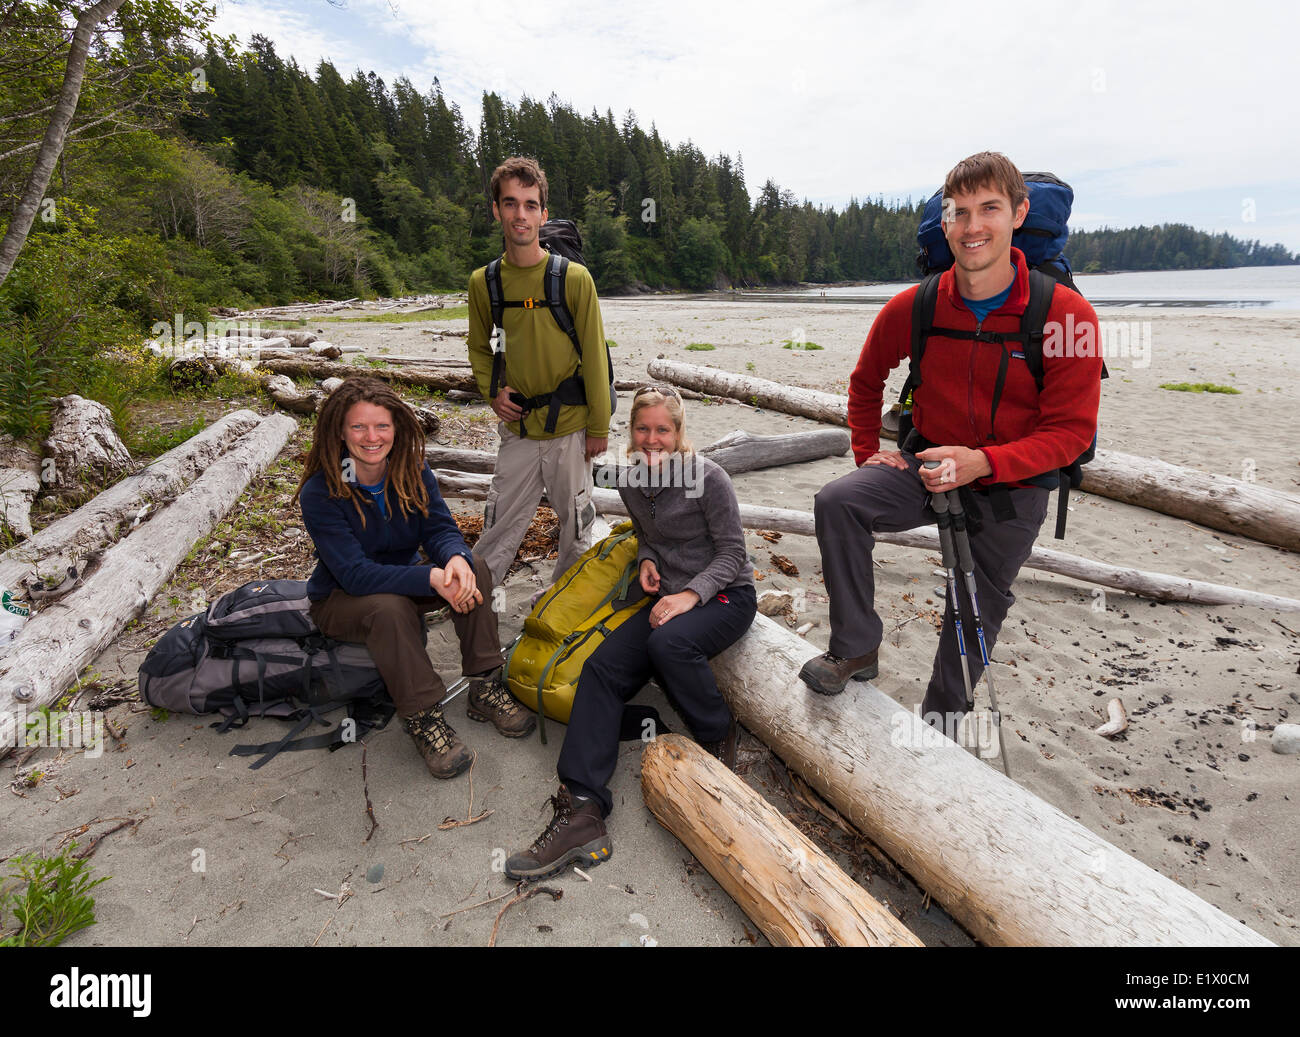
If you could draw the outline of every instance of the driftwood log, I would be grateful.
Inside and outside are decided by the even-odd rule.
[[[842,455],[848,451],[850,444],[848,433],[837,428],[782,435],[760,436],[737,430],[700,449],[698,453],[711,459],[731,475],[764,468]],[[490,452],[432,445],[425,448],[425,458],[431,467],[467,472],[490,473],[494,471],[496,455]],[[603,466],[597,463],[593,468],[597,470]]]
[[[740,721],[906,871],[978,939],[989,945],[1168,946],[1267,946],[1269,940],[1128,855],[945,738],[869,684],[851,683],[845,693],[832,699],[809,692],[796,677],[801,665],[818,650],[765,617],[759,615],[745,637],[711,662],[720,689]]]
[[[788,386],[768,380],[676,361],[654,359],[647,364],[647,372],[653,378],[714,396],[729,397],[770,409],[801,416],[829,424],[847,426],[847,397],[819,391]]]
[[[300,357],[284,360],[270,360],[259,365],[271,372],[295,377],[304,376],[320,379],[335,377],[343,378],[363,374],[387,381],[433,389],[448,390],[477,391],[477,384],[472,373],[458,369],[445,371],[410,368],[390,368],[386,366],[361,366]]]
[[[647,806],[657,819],[685,845],[775,946],[921,946],[921,942],[889,912],[768,802],[693,741],[671,733],[650,741],[642,753],[641,788]]]
[[[1283,611],[1300,611],[1300,600],[1094,561],[1045,548],[1035,548],[1022,567],[1053,573],[1156,600],[1213,605],[1243,605]],[[748,529],[765,529],[807,536],[815,536],[813,513],[743,504],[739,508],[742,525]],[[444,497],[486,499],[490,476],[436,469],[435,474]],[[892,545],[939,552],[937,533],[933,528],[894,533],[876,533],[875,540]],[[596,489],[592,497],[599,512],[623,516],[628,513],[616,491]]]
[[[162,455],[140,471],[116,483],[72,513],[53,522],[27,540],[0,555],[0,587],[13,588],[33,574],[59,577],[85,555],[114,539],[119,525],[135,516],[144,504],[172,497],[214,463],[231,444],[257,426],[261,418],[250,409],[229,413],[185,442]]]
[[[31,506],[40,489],[41,457],[37,453],[22,446],[9,435],[0,434],[0,533],[7,529],[20,538],[30,537],[33,531],[30,521]],[[11,586],[0,579],[0,588]]]
[[[1095,459],[1083,468],[1083,491],[1178,517],[1293,551],[1300,551],[1300,495],[1217,474],[1210,474],[1155,459],[1098,449]]]
[[[821,429],[795,433],[775,435],[755,435],[737,430],[700,449],[699,453],[711,459],[731,475],[777,466],[843,455],[850,450],[850,437],[847,431],[840,429]]]
[[[0,664],[0,712],[53,704],[86,665],[116,637],[129,620],[140,613],[190,551],[196,540],[208,534],[235,504],[252,478],[272,462],[297,427],[296,420],[279,413],[268,416],[211,465],[171,504],[105,552],[100,567],[84,584],[29,620]]]

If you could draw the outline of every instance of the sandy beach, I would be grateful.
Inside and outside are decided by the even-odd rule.
[[[510,890],[493,861],[532,839],[545,822],[561,735],[510,744],[465,719],[463,699],[450,706],[448,717],[479,756],[473,775],[472,810],[495,812],[475,825],[439,830],[443,818],[469,816],[470,782],[433,783],[395,723],[362,751],[288,753],[257,772],[227,753],[231,743],[278,738],[281,726],[268,720],[231,735],[215,734],[204,717],[155,718],[137,704],[117,704],[107,714],[126,735],[101,756],[44,749],[14,774],[14,755],[5,764],[13,789],[0,810],[0,855],[52,848],[85,823],[81,843],[123,820],[140,822],[107,836],[93,858],[96,873],[114,876],[97,891],[98,924],[73,938],[71,945],[206,944],[486,944],[499,904],[475,906]],[[1025,569],[993,660],[1016,781],[1097,834],[1278,944],[1300,946],[1300,759],[1269,750],[1273,725],[1300,716],[1300,616],[1247,608],[1158,603]],[[1099,446],[1299,492],[1300,311],[1271,310],[1099,309],[1101,319],[1145,324],[1149,357],[1110,357],[1102,395]],[[584,880],[571,872],[551,883],[565,898],[537,897],[504,916],[500,944],[763,944],[750,921],[640,802],[638,743],[624,743],[615,780],[614,857]],[[601,303],[618,378],[645,377],[645,363],[658,355],[842,394],[878,306],[824,301],[788,303],[620,298]],[[1045,525],[1039,544],[1100,561],[1294,597],[1300,587],[1300,556],[1153,512],[1074,492],[1064,543]],[[908,708],[919,704],[930,670],[942,602],[937,554],[882,545],[877,550],[877,605],[887,630],[876,687]],[[816,541],[788,534],[775,543],[747,535],[761,589],[790,589],[803,601],[795,623],[815,622],[806,639],[824,649],[830,632]],[[970,938],[935,905],[922,909],[921,892],[843,837],[828,846],[845,867],[928,944],[970,945]],[[187,562],[142,618],[90,667],[100,687],[133,678],[149,644],[195,594]],[[810,511],[816,489],[853,468],[847,456],[736,476],[741,502]],[[404,355],[464,356],[464,339],[434,335],[439,323],[317,324],[331,341]],[[688,432],[699,447],[735,429],[771,434],[815,428],[812,421],[737,404],[688,403]],[[279,533],[281,558],[241,568],[233,564],[197,588],[207,597],[261,576],[306,578],[311,565],[305,536],[289,522]],[[447,441],[491,450],[493,419],[482,406],[448,409]],[[769,753],[749,738],[741,757],[746,779],[786,811],[788,797]],[[511,576],[502,639],[514,636],[529,598],[551,572],[547,564]],[[1124,700],[1131,726],[1114,742],[1094,733],[1112,696]],[[450,677],[456,654],[447,624],[431,631],[431,652]],[[1168,392],[1162,382],[1211,382],[1236,386],[1241,395]],[[298,438],[264,480],[296,481]],[[629,395],[624,393],[610,445],[624,441]],[[380,825],[367,843],[366,791]],[[645,694],[673,725],[675,717],[653,688]],[[788,558],[798,575],[779,572],[772,555]],[[818,344],[819,350],[784,349],[789,340]],[[896,397],[901,368],[885,392]]]

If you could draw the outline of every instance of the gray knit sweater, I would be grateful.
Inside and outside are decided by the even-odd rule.
[[[728,474],[712,460],[693,454],[687,457],[681,478],[666,479],[667,486],[618,485],[620,496],[628,509],[639,543],[638,565],[647,558],[654,561],[661,578],[661,596],[693,589],[704,603],[729,585],[754,585],[752,565],[747,554],[736,495]]]

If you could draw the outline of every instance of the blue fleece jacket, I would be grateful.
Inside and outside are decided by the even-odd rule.
[[[473,566],[473,557],[442,498],[430,467],[426,463],[420,473],[429,498],[427,518],[414,511],[404,517],[395,497],[390,497],[391,514],[386,518],[371,499],[361,504],[366,517],[364,528],[351,498],[331,497],[323,472],[316,472],[303,487],[299,498],[305,526],[315,544],[318,563],[306,587],[309,599],[322,600],[338,587],[353,597],[387,592],[417,597],[434,595],[430,585],[431,567],[444,568],[453,555],[462,555]],[[421,564],[416,549],[422,546],[434,566]]]

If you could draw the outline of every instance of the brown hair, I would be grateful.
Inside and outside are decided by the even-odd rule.
[[[693,452],[693,446],[687,437],[683,404],[677,392],[669,387],[650,386],[638,389],[633,399],[628,425],[629,438],[641,409],[650,406],[665,406],[675,426],[677,439],[675,452],[684,454]]]
[[[536,161],[525,157],[516,156],[508,159],[496,168],[492,175],[490,185],[493,201],[499,205],[500,199],[500,185],[503,180],[513,178],[525,187],[539,186],[541,208],[546,210],[548,199],[548,184],[546,176]]]
[[[353,405],[362,402],[386,408],[392,416],[394,431],[393,445],[388,457],[385,496],[388,501],[390,491],[395,494],[404,517],[417,510],[424,517],[428,517],[428,495],[422,480],[424,434],[416,416],[387,383],[372,377],[347,378],[327,399],[319,412],[314,438],[293,501],[297,501],[304,485],[318,471],[324,471],[330,497],[350,497],[365,526],[365,513],[362,504],[373,499],[359,488],[355,479],[345,477],[343,453],[346,416]]]
[[[992,187],[1009,197],[1013,211],[1029,196],[1021,172],[1003,153],[985,151],[971,156],[961,161],[946,175],[942,196],[945,200],[959,193],[969,193],[984,187]]]

